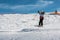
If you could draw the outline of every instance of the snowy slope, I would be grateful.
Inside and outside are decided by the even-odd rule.
[[[25,29],[30,28],[28,29],[32,28],[32,29],[36,28],[36,29],[38,28],[34,26],[37,25],[38,25],[39,19],[39,15],[37,14],[2,14],[4,15],[0,15],[0,31],[22,31],[20,30],[27,28]],[[58,15],[44,15],[45,19],[44,17],[44,27],[43,28],[47,29],[45,28],[49,29],[47,28],[60,28],[59,25],[60,21],[58,20],[60,20],[60,16]],[[57,27],[57,26],[58,26],[59,27]]]
[[[47,14],[43,16],[45,17],[44,20],[44,26],[39,28],[40,27],[35,27],[35,25],[38,25],[39,19],[39,15],[37,14],[2,14],[4,15],[0,14],[0,40],[60,40],[60,16],[58,15],[47,15]]]

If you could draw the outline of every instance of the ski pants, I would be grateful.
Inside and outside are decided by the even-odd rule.
[[[39,25],[42,26],[43,26],[43,19],[40,19],[39,21]]]

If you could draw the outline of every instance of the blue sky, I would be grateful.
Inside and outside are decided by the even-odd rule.
[[[39,11],[43,10],[47,12],[52,12],[56,10],[60,11],[60,0],[0,0],[0,13],[37,13],[38,10],[41,10]]]

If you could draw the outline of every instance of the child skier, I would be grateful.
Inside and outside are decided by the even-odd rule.
[[[45,12],[44,11],[40,12],[38,10],[39,16],[40,14],[39,21],[39,26],[43,26],[44,14]]]

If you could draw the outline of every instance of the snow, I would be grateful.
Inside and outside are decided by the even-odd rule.
[[[60,15],[51,15],[45,14],[44,17],[44,23],[43,27],[39,27],[35,26],[38,25],[39,19],[39,14],[0,14],[0,40],[60,40]]]

